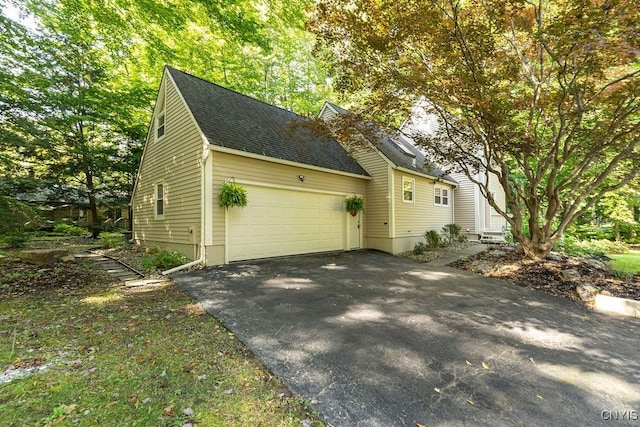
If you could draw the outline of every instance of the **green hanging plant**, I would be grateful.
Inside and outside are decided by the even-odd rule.
[[[233,207],[238,207],[242,208],[247,206],[247,192],[245,188],[238,184],[232,181],[227,181],[222,184],[221,189],[219,197],[219,205],[224,208]]]
[[[355,195],[348,197],[345,201],[346,211],[351,213],[354,217],[359,212],[364,210],[364,199],[360,196]]]

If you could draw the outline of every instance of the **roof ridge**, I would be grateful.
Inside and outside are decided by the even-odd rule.
[[[181,70],[169,65],[165,65],[166,69],[178,72],[195,79],[199,80],[203,82],[220,88],[224,90],[260,103],[272,108],[275,108],[294,115],[298,118],[305,120],[309,120],[309,119],[295,112],[279,106],[271,104],[265,101],[259,99],[253,96],[247,95],[235,90],[197,76],[188,72]]]

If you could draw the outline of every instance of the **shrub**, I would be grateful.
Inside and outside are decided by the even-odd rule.
[[[432,230],[425,232],[424,236],[426,240],[426,244],[429,249],[434,249],[438,247],[440,245],[441,241],[441,235],[435,230]]]
[[[102,248],[112,248],[124,245],[127,242],[125,242],[123,234],[119,232],[102,232],[99,239]]]
[[[1,239],[4,244],[10,248],[17,248],[24,247],[26,243],[27,239],[26,233],[20,232],[9,233],[4,235]]]
[[[412,251],[414,255],[420,255],[424,254],[427,250],[427,247],[425,243],[423,242],[417,242],[414,246],[413,251]]]
[[[564,236],[555,243],[554,249],[568,255],[579,256],[587,255],[588,256],[603,256],[606,254],[619,254],[628,252],[628,248],[624,243],[607,240],[580,240],[571,236]]]
[[[462,241],[460,232],[461,230],[461,226],[457,224],[453,223],[452,224],[448,224],[442,227],[442,231],[441,232],[444,238],[448,244],[453,244],[451,243]]]
[[[25,230],[36,229],[44,223],[43,218],[38,215],[37,211],[27,204],[9,197],[0,196],[0,234],[23,231]]]
[[[157,247],[152,250],[153,253],[145,255],[141,261],[142,267],[147,270],[163,269],[169,269],[186,263],[187,259],[183,254],[177,251],[168,251]]]
[[[54,232],[64,234],[70,235],[81,236],[87,234],[87,230],[85,228],[70,224],[62,223],[57,223],[54,227]]]

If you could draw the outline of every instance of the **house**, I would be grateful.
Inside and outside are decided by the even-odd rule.
[[[454,192],[457,182],[427,160],[422,152],[415,147],[401,132],[379,134],[377,138],[366,137],[370,150],[357,150],[353,155],[356,159],[373,178],[367,185],[367,190],[365,234],[367,238],[367,247],[395,254],[411,250],[418,241],[423,241],[425,231],[430,230],[440,231],[444,225],[455,222],[454,206],[455,202]],[[323,107],[319,115],[323,120],[330,121],[338,115],[348,114],[347,110],[328,102]]]
[[[351,155],[337,142],[295,125],[307,120],[289,111],[262,102],[170,67],[165,67],[131,202],[133,213],[133,238],[137,243],[179,251],[199,263],[218,265],[234,261],[288,255],[363,248],[371,248],[393,253],[411,250],[427,229],[440,230],[444,225],[455,222],[456,181],[431,165],[420,151],[401,135],[389,134],[369,143],[371,148]],[[217,201],[221,186],[229,180],[246,188],[249,206],[243,208],[221,208]],[[358,194],[365,199],[365,210],[354,216],[345,211],[345,198]],[[327,103],[320,114],[324,118],[345,112],[337,106]]]
[[[93,222],[92,214],[86,188],[82,186],[75,186],[64,184],[56,184],[49,186],[42,186],[22,191],[16,194],[15,198],[37,208],[41,216],[51,224],[61,222],[72,223],[83,226]],[[96,196],[99,218],[105,226],[112,226],[124,229],[129,229],[129,207],[125,201],[127,196],[113,191],[108,192],[100,191]]]
[[[483,242],[498,242],[503,241],[507,225],[506,219],[495,210],[481,192],[479,187],[462,172],[453,172],[448,174],[459,184],[455,192],[456,202],[454,209],[455,223],[461,226],[461,230],[470,240],[479,240]],[[417,134],[432,134],[438,126],[436,116],[426,110],[426,101],[422,100],[415,105],[410,116],[405,121],[400,128],[400,132],[410,141]],[[488,188],[497,204],[502,210],[506,212],[506,204],[505,193],[496,176],[491,174],[487,177],[482,169],[472,175],[475,181],[484,182],[488,181]],[[445,165],[442,169],[448,169]]]

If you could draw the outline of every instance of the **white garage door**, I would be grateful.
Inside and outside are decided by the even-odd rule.
[[[228,260],[233,261],[344,249],[344,221],[346,217],[343,208],[343,196],[254,186],[246,186],[248,198],[248,206],[242,209],[234,208],[228,210]]]

